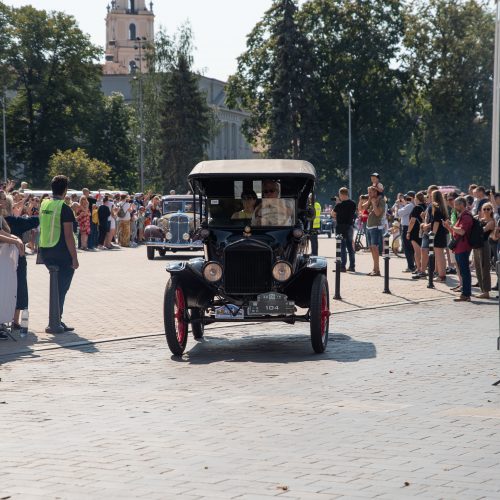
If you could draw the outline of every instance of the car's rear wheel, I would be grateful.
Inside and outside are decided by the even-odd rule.
[[[164,324],[166,339],[171,352],[176,356],[181,356],[186,348],[188,333],[188,327],[186,301],[184,292],[178,279],[174,277],[169,280],[166,287],[164,298]]]
[[[201,340],[204,335],[204,324],[199,321],[195,321],[191,323],[193,335],[196,340]],[[204,312],[202,308],[191,308],[191,319],[194,320],[202,319],[204,316]]]
[[[154,247],[147,246],[147,259],[150,260],[154,260],[154,251],[155,251]]]
[[[311,291],[310,310],[310,327],[312,347],[316,353],[324,353],[328,342],[328,334],[330,313],[329,306],[329,296],[328,283],[326,278],[323,274],[319,274],[314,279]]]

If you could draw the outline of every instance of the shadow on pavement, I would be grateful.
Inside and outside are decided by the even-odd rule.
[[[0,345],[0,365],[22,359],[39,358],[43,352],[49,352],[54,349],[66,348],[92,354],[99,352],[99,350],[95,344],[91,344],[87,338],[81,336],[76,332],[70,332],[56,335],[44,334],[43,338],[39,338],[35,332],[30,331],[26,338],[21,338],[16,333],[12,335],[14,341],[10,340]]]
[[[330,333],[329,342],[325,353],[317,355],[313,352],[308,334],[301,336],[297,335],[289,336],[247,335],[243,338],[219,337],[208,335],[185,354],[184,358],[170,357],[173,361],[195,364],[209,364],[223,361],[225,362],[284,363],[311,362],[328,360],[342,362],[355,362],[365,359],[376,358],[376,348],[373,343],[354,340],[348,335]]]

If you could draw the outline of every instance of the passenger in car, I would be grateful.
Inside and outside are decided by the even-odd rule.
[[[243,210],[235,212],[231,217],[232,220],[239,219],[252,219],[257,202],[257,194],[252,190],[250,191],[246,191],[242,192],[241,197],[243,208]]]
[[[292,221],[293,208],[291,200],[280,199],[280,186],[279,182],[271,179],[265,179],[262,184],[262,204],[256,209],[251,223],[258,226],[291,225]]]

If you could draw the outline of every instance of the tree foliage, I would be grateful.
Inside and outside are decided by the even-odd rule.
[[[145,177],[149,185],[166,192],[170,189],[187,190],[186,175],[198,161],[203,159],[206,146],[217,131],[217,120],[214,112],[207,104],[206,95],[198,88],[198,77],[192,69],[193,38],[190,26],[186,24],[173,37],[161,28],[156,36],[154,46],[147,51],[148,73],[141,75],[137,75],[134,86],[136,97],[136,114],[139,115],[139,91],[143,95],[144,151]]]
[[[138,188],[138,163],[136,159],[136,142],[133,136],[135,121],[135,116],[131,107],[125,103],[123,95],[119,93],[114,93],[108,97],[103,96],[102,102],[95,103],[96,110],[95,125],[88,150],[90,154],[107,164],[111,167],[110,177],[112,185],[119,189],[133,191]]]
[[[2,65],[7,66],[15,80],[16,95],[8,107],[9,139],[9,151],[16,162],[25,166],[25,176],[36,185],[43,185],[47,178],[48,159],[58,149],[67,149],[87,144],[90,130],[94,127],[94,110],[92,104],[100,100],[100,69],[96,63],[101,50],[90,43],[89,37],[81,32],[74,18],[60,12],[48,12],[27,6],[16,9],[1,7],[6,17],[5,32],[7,44],[4,48]]]
[[[49,169],[48,173],[50,177],[58,175],[65,175],[69,177],[72,185],[79,188],[86,187],[93,190],[111,188],[111,182],[110,184],[112,170],[110,166],[99,160],[89,157],[87,153],[79,148],[74,151],[69,150],[65,151],[58,151],[52,155],[49,161]]]
[[[293,0],[274,0],[273,5],[248,36],[246,51],[239,57],[237,72],[229,79],[229,104],[239,105],[251,113],[244,128],[248,141],[263,146],[265,156],[297,157],[312,161],[318,172],[323,196],[347,182],[348,144],[348,94],[352,94],[353,183],[356,192],[365,191],[371,171],[380,171],[390,191],[422,187],[431,182],[464,184],[472,178],[485,180],[489,168],[491,119],[492,74],[494,22],[486,0],[419,0],[415,2],[400,0],[309,0],[299,9]]]

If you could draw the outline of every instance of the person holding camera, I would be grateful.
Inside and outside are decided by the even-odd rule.
[[[410,220],[410,216],[415,206],[414,200],[415,198],[415,191],[409,191],[399,199],[400,203],[397,214],[401,221],[401,237],[403,244],[404,251],[407,262],[407,269],[403,272],[413,272],[416,268],[414,250],[411,241],[407,237]]]

